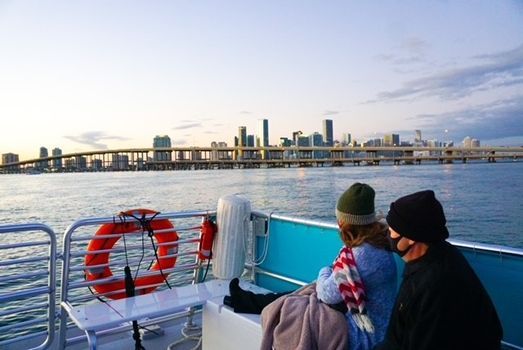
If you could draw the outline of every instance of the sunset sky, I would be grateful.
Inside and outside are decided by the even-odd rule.
[[[277,144],[281,136],[291,137],[292,131],[321,132],[322,119],[333,119],[335,139],[348,132],[358,141],[398,132],[402,140],[413,140],[415,129],[421,129],[425,139],[452,140],[458,144],[467,136],[480,139],[482,144],[505,145],[523,145],[523,1],[293,1],[279,0],[249,1],[92,1],[0,1],[0,153],[19,153],[21,160],[38,157],[39,147],[59,147],[66,153],[91,150],[151,146],[155,135],[169,135],[174,145],[208,146],[211,141],[224,141],[232,145],[239,126],[246,126],[249,134],[255,134],[258,119],[269,119],[270,144]]]

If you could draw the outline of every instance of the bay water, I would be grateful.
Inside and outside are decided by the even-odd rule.
[[[0,175],[0,224],[38,222],[47,223],[60,237],[67,226],[78,219],[87,217],[110,216],[132,208],[148,208],[163,212],[199,210],[215,210],[219,197],[229,194],[239,194],[248,198],[255,210],[329,222],[335,222],[334,210],[337,198],[354,182],[364,182],[376,189],[376,208],[386,213],[391,202],[399,197],[419,190],[432,189],[444,207],[451,238],[523,248],[523,162],[500,162],[492,163],[401,165],[290,168],[143,172],[64,173],[31,175]]]

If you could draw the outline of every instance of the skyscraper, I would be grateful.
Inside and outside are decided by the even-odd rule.
[[[238,130],[238,146],[243,147],[247,146],[247,130],[245,126],[240,126]]]
[[[48,155],[48,151],[46,147],[40,147],[39,159],[40,158],[46,158],[50,155]],[[46,169],[49,167],[49,163],[47,160],[43,160],[39,162],[39,167],[42,169]]]
[[[157,149],[166,148],[171,148],[171,141],[170,136],[166,135],[161,136],[157,135],[153,140],[153,148]],[[172,151],[162,150],[155,150],[153,154],[153,161],[172,161]],[[113,168],[116,164],[119,166],[123,164],[123,160],[121,163],[117,160],[113,159]]]
[[[333,145],[333,121],[329,119],[326,119],[322,121],[323,127],[323,138],[325,146],[329,146],[332,147]]]
[[[256,146],[259,147],[265,147],[269,146],[269,132],[268,119],[259,119],[258,121],[258,125],[256,137]]]
[[[420,141],[421,143],[422,139],[421,130],[415,130],[415,139],[414,141],[419,143]]]
[[[349,133],[343,133],[342,141],[342,145],[345,146],[350,145],[352,141],[351,134]]]
[[[61,169],[62,167],[62,158],[56,158],[52,160],[52,167],[55,169]],[[57,147],[52,150],[52,156],[55,157],[60,157],[62,154],[62,150],[59,148]]]

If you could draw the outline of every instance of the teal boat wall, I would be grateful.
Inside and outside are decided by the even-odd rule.
[[[337,229],[334,225],[317,225],[273,218],[269,224],[268,252],[264,261],[259,267],[267,272],[307,283],[314,281],[317,277],[317,273],[322,267],[331,265],[342,245]],[[477,248],[465,248],[458,243],[452,242],[458,246],[475,270],[493,300],[503,325],[504,331],[504,340],[508,343],[523,347],[523,332],[521,332],[523,323],[523,255],[519,255],[488,251]],[[261,286],[274,291],[291,291],[296,289],[300,286],[259,272],[256,276],[257,283]],[[257,236],[256,241],[257,260],[262,254],[267,237]],[[400,283],[403,267],[403,261],[396,255],[396,261],[398,269],[398,280]]]
[[[523,348],[523,256],[519,256],[510,254],[501,254],[497,252],[480,251],[476,249],[465,248],[461,248],[461,250],[477,274],[494,302],[497,311],[502,321],[504,333],[504,340],[512,344],[518,345]]]

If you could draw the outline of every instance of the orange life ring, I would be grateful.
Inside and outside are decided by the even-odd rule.
[[[110,238],[100,239],[94,238],[89,242],[85,259],[85,277],[87,281],[93,281],[114,276],[109,265],[110,250],[122,236]],[[176,262],[176,257],[165,257],[177,253],[178,243],[170,245],[159,245],[157,250],[158,258],[154,263],[149,270],[159,270],[163,272],[150,276],[145,276],[137,277],[134,283],[136,287],[159,284],[163,283],[168,274],[164,270],[173,268]],[[143,230],[141,225],[138,221],[130,220],[132,221],[104,224],[96,231],[95,236],[135,233]],[[154,236],[159,244],[163,243],[176,242],[178,237],[173,225],[168,219],[150,221],[151,228],[154,232]],[[98,293],[103,294],[110,293],[119,290],[125,290],[125,284],[123,276],[120,280],[101,284],[97,284],[92,286]],[[123,213],[141,218],[143,214],[156,214],[157,212],[147,209],[133,209]],[[149,293],[156,289],[157,285],[136,290],[136,295]],[[112,299],[121,299],[126,297],[125,292],[105,295]],[[173,230],[169,232],[156,232],[159,230]]]

